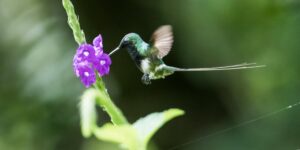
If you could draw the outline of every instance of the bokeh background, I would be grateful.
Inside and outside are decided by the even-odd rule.
[[[149,1],[131,0],[72,0],[89,43],[99,33],[103,34],[105,50],[108,52],[115,48],[126,33],[133,32],[139,33],[146,42],[155,29],[161,25],[170,24],[174,27],[175,41],[172,52],[164,59],[167,64],[182,67],[208,67],[237,64],[244,62],[256,62],[260,64],[267,64],[266,68],[249,70],[189,73],[177,73],[163,80],[153,81],[149,87],[140,82],[141,74],[125,51],[121,51],[112,57],[113,61],[110,75],[104,78],[115,103],[120,107],[131,122],[149,113],[175,107],[186,110],[186,115],[176,119],[164,126],[155,136],[151,144],[151,150],[167,150],[187,142],[191,142],[176,148],[182,150],[295,150],[300,148],[300,107],[279,110],[300,100],[300,69],[299,65],[300,47],[300,2],[296,0],[156,0]],[[0,150],[118,150],[115,145],[99,142],[94,138],[84,139],[80,132],[78,109],[79,97],[85,88],[72,72],[72,58],[77,47],[66,21],[66,16],[60,0],[0,0]],[[99,125],[110,120],[107,115],[99,109]],[[260,119],[245,124],[238,125],[253,119]],[[261,119],[258,117],[278,111]]]

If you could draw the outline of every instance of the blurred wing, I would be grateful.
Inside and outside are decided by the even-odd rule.
[[[168,25],[164,25],[164,26],[159,27],[153,34],[151,38],[151,41],[152,45],[158,49],[157,56],[160,58],[162,58],[167,55],[170,51],[172,47],[173,41],[173,37],[172,26]]]

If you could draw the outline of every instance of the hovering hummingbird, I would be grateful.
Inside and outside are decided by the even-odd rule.
[[[132,58],[139,69],[143,74],[141,79],[143,83],[147,85],[151,83],[151,80],[161,79],[174,73],[180,71],[214,71],[227,70],[246,69],[250,68],[265,67],[262,65],[258,66],[253,63],[244,63],[236,65],[216,67],[206,68],[180,68],[166,65],[162,59],[170,52],[173,42],[173,37],[172,26],[168,25],[165,25],[160,27],[153,33],[151,38],[149,44],[142,40],[142,39],[138,34],[134,33],[130,33],[124,36],[120,43],[118,47],[112,51],[109,55],[111,55],[120,49],[126,48],[128,52],[131,58]]]

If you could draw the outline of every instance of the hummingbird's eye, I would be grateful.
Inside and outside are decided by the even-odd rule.
[[[122,40],[121,47],[122,48],[129,46],[130,44],[129,38],[125,38]]]
[[[124,40],[126,41],[123,41],[122,45],[124,46],[128,46],[130,43],[131,42]]]
[[[127,38],[126,36],[124,39],[124,42],[128,42],[129,40],[128,36]]]

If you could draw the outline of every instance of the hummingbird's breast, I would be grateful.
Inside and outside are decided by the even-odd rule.
[[[151,72],[152,68],[151,60],[148,58],[144,58],[146,59],[142,59],[140,64],[140,68],[143,73],[149,74]]]

